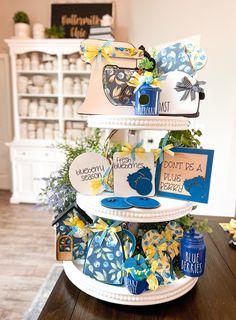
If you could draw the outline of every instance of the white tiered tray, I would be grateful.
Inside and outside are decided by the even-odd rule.
[[[184,216],[188,214],[192,211],[193,203],[189,202],[163,198],[159,197],[152,197],[161,203],[160,207],[153,209],[143,209],[134,207],[129,209],[113,209],[107,208],[101,205],[101,200],[107,197],[113,196],[113,193],[104,193],[95,196],[83,195],[77,192],[77,202],[78,206],[88,213],[92,215],[114,220],[133,222],[144,222],[142,223],[168,221],[176,219]]]
[[[118,304],[127,305],[147,305],[158,304],[170,301],[175,299],[183,295],[192,289],[196,283],[199,278],[194,278],[186,277],[179,279],[168,285],[159,287],[157,291],[148,291],[142,294],[138,295],[134,295],[130,293],[125,287],[114,286],[102,283],[91,278],[83,274],[82,270],[83,266],[74,263],[70,261],[64,261],[63,263],[65,272],[67,276],[74,285],[86,293],[96,298],[106,301]]]
[[[100,128],[115,129],[119,129],[142,130],[187,130],[190,124],[190,120],[184,117],[159,116],[140,116],[118,115],[93,115],[88,117],[88,127]]]

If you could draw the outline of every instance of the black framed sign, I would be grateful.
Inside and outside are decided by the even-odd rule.
[[[51,4],[51,26],[55,25],[58,26],[63,26],[65,33],[65,38],[88,38],[89,34],[90,26],[99,26],[101,20],[103,16],[107,14],[112,16],[112,3],[106,3],[84,3],[62,4]]]

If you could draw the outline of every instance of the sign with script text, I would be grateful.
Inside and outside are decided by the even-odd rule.
[[[174,152],[174,157],[164,152],[164,158],[161,164],[158,162],[156,170],[156,194],[162,196],[178,199],[186,200],[204,203],[208,203],[209,190],[214,150],[186,148],[173,148],[170,150]]]
[[[71,184],[77,191],[81,193],[90,195],[96,193],[100,193],[105,190],[103,183],[102,184],[104,174],[110,167],[109,161],[101,155],[94,152],[88,152],[80,155],[75,158],[72,162],[69,169],[69,176]],[[94,185],[95,183],[96,190],[94,190]]]
[[[90,26],[99,26],[101,20],[103,16],[107,14],[112,16],[112,3],[74,3],[70,4],[51,4],[51,26],[55,25],[58,26],[63,26],[65,33],[65,38],[88,38],[90,29]]]
[[[133,154],[122,152],[116,152],[113,157],[113,163],[114,185],[114,191],[115,195],[120,196],[139,196],[137,195],[146,196],[154,196],[155,192],[155,178],[154,157],[152,152],[146,152]]]

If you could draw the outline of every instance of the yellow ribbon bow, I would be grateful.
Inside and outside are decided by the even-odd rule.
[[[111,56],[113,51],[113,47],[107,42],[105,42],[101,47],[93,46],[86,46],[85,49],[84,53],[83,53],[85,61],[90,63],[93,62],[93,61],[96,57],[99,63],[100,61],[102,56],[103,57],[107,60],[107,62],[111,63],[112,59],[111,61],[110,55]]]
[[[136,88],[134,92],[138,90],[142,85],[146,83],[147,84],[153,87],[160,87],[160,83],[157,78],[153,78],[153,76],[152,72],[145,71],[143,75],[141,75],[137,72],[134,73],[132,77],[127,84],[130,86],[134,87]]]
[[[94,179],[89,182],[89,185],[91,189],[93,195],[95,195],[104,190],[109,191],[107,192],[112,192],[112,183],[113,179],[112,175],[112,172],[109,167],[104,173],[102,178],[100,178]],[[101,187],[103,186],[103,188],[101,191]]]
[[[179,243],[175,240],[169,245],[168,246],[168,252],[170,255],[172,259],[179,254]]]
[[[102,185],[102,183],[101,179],[93,179],[95,180],[91,180],[89,183],[90,187],[92,191],[92,195],[94,195],[98,194]]]
[[[115,234],[118,232],[120,232],[122,230],[121,226],[115,225],[115,223],[110,226],[104,221],[100,218],[99,218],[97,222],[90,228],[91,231],[95,233],[99,232],[103,232],[103,234],[101,236],[101,242],[103,241],[106,235],[106,232],[108,232],[111,236],[113,240],[114,243],[117,244],[117,238]]]
[[[148,260],[152,262],[156,253],[158,254],[160,258],[163,263],[165,262],[167,258],[166,257],[163,253],[165,251],[167,251],[167,243],[163,243],[157,246],[157,247],[152,244],[149,244],[145,250],[146,258],[147,256]]]
[[[73,215],[74,214],[69,214],[69,216],[64,222],[65,225],[67,226],[74,227],[83,228],[85,227],[85,223],[78,217],[76,213]]]
[[[175,146],[173,144],[169,144],[161,148],[157,149],[151,149],[151,151],[154,155],[154,161],[158,161],[156,160],[164,154],[162,153],[165,153],[171,156],[174,156],[174,152],[169,149],[171,149]]]
[[[131,157],[133,161],[135,160],[135,156],[137,156],[144,160],[145,160],[145,152],[146,152],[144,148],[140,146],[139,145],[139,144],[134,147],[131,144],[127,143],[123,145],[122,152],[121,152],[123,156],[127,156],[131,154]]]

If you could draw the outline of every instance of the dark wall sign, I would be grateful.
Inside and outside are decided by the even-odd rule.
[[[63,25],[65,32],[65,38],[87,38],[89,34],[90,26],[100,25],[100,21],[102,17],[107,14],[112,15],[112,3],[83,3],[79,4],[51,4],[51,26],[55,25],[58,26]]]

